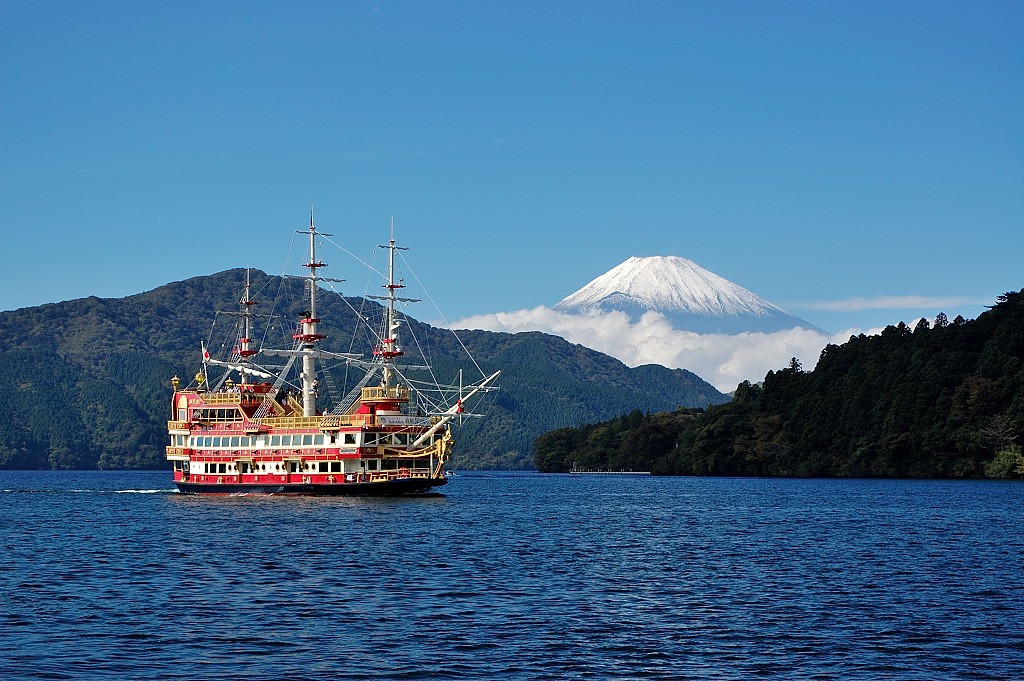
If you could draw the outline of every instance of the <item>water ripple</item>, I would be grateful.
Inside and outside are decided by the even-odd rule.
[[[6,644],[0,653],[0,677],[15,679],[674,679],[1024,679],[1024,584],[1024,540],[1020,532],[1022,485],[962,482],[668,479],[606,476],[463,475],[446,488],[446,496],[418,499],[294,499],[263,497],[194,498],[167,492],[165,473],[0,473],[0,620]]]

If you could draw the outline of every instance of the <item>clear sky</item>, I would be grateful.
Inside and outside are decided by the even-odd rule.
[[[391,217],[420,277],[449,319],[550,305],[632,255],[682,255],[825,329],[867,328],[944,312],[974,317],[1000,293],[1024,287],[1024,3],[991,1],[725,2],[594,1],[158,2],[0,0],[0,310],[94,295],[117,298],[190,277],[246,265],[280,274],[293,230],[303,228],[314,204],[319,228],[365,259],[385,239]],[[340,261],[327,275],[349,279],[351,264]]]

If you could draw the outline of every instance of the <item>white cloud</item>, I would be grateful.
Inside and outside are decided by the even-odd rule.
[[[805,329],[794,329],[773,333],[714,334],[706,335],[674,329],[659,312],[648,312],[634,324],[623,312],[597,312],[584,316],[563,314],[542,306],[533,309],[474,316],[451,324],[452,328],[469,328],[503,332],[539,331],[556,335],[615,357],[631,367],[650,363],[692,371],[723,392],[732,391],[742,380],[761,381],[768,371],[786,367],[792,357],[797,357],[806,369],[812,369],[827,343],[841,344],[862,331],[854,328],[832,336]],[[872,329],[863,333],[877,333],[881,329]]]
[[[852,312],[866,310],[891,309],[929,309],[953,308],[965,305],[986,304],[991,301],[980,301],[961,296],[945,297],[909,296],[877,296],[872,298],[856,297],[843,300],[805,303],[798,306],[803,308],[827,311],[842,312]]]

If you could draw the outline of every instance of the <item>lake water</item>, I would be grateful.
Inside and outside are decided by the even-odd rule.
[[[169,472],[0,472],[0,679],[1024,679],[1024,484],[983,482],[673,478],[485,473],[457,475],[441,497],[394,499],[190,497],[170,492]]]

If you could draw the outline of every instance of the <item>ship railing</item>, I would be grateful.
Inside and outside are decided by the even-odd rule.
[[[332,429],[341,427],[343,425],[350,425],[350,419],[339,415],[328,415],[321,418],[319,427],[322,429]]]
[[[169,460],[187,460],[188,456],[185,449],[171,446],[165,447],[166,457]]]
[[[323,417],[317,416],[289,416],[287,417],[266,417],[259,422],[264,426],[268,426],[276,428],[318,428]]]
[[[322,417],[320,428],[325,430],[330,429],[335,429],[344,426],[375,426],[377,419],[373,414],[354,414],[352,415],[329,415]]]
[[[400,469],[398,470],[377,471],[369,473],[370,482],[386,482],[401,479],[426,479],[431,477],[429,469]]]
[[[211,392],[203,395],[203,401],[207,404],[241,404],[241,394],[237,392]]]
[[[363,401],[380,401],[385,400],[408,401],[409,397],[409,388],[406,386],[400,386],[382,387],[377,386],[373,387],[363,387],[361,390]]]
[[[250,423],[255,428],[262,427],[285,428],[316,428],[326,430],[334,429],[344,426],[362,425],[373,421],[373,415],[356,415],[352,417],[329,415],[327,416],[269,416]]]

